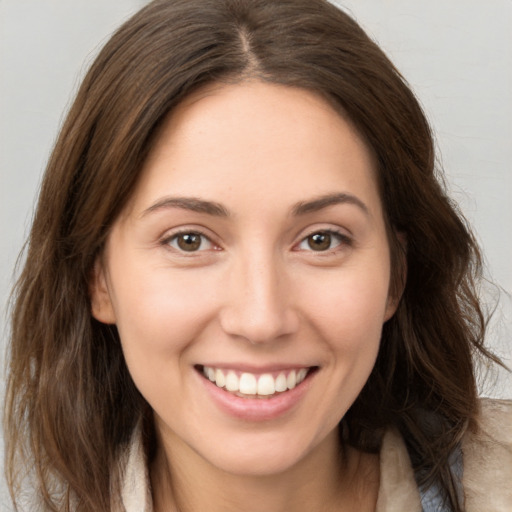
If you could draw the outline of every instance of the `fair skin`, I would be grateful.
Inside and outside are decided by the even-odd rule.
[[[379,483],[378,458],[339,445],[338,424],[363,387],[376,360],[383,323],[393,315],[396,301],[389,297],[390,265],[389,248],[372,155],[352,126],[319,96],[303,90],[254,81],[233,85],[213,85],[185,100],[168,119],[148,159],[131,202],[112,227],[103,258],[97,265],[92,291],[93,314],[99,321],[117,324],[127,365],[135,383],[153,409],[159,450],[150,468],[155,511],[249,511],[290,512],[308,510],[374,510]],[[226,390],[228,374],[240,387]]]

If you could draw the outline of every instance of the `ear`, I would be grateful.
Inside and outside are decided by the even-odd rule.
[[[397,309],[400,302],[401,297],[401,293],[397,298],[394,294],[393,297],[390,293],[387,300],[385,313],[384,318],[384,323],[391,319],[396,312]]]
[[[402,297],[406,285],[407,277],[407,238],[404,232],[394,232],[394,246],[391,252],[391,264],[393,267],[390,286],[386,307],[384,319],[384,322],[388,321],[395,313]]]
[[[110,294],[108,287],[106,274],[103,263],[99,257],[95,262],[90,281],[89,288],[89,292],[91,304],[91,312],[93,317],[100,322],[107,324],[116,324],[116,318]]]

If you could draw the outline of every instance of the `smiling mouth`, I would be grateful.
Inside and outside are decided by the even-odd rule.
[[[223,369],[200,365],[195,368],[207,379],[220,388],[236,396],[244,398],[250,398],[269,399],[283,394],[297,387],[307,378],[319,368],[313,367],[292,369],[269,373],[256,374],[227,369]]]

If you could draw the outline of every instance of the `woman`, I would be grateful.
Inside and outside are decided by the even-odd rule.
[[[8,479],[15,497],[26,467],[36,483],[38,505],[47,510],[182,510],[438,510],[479,510],[490,505],[488,491],[503,511],[511,502],[505,484],[510,466],[510,437],[502,433],[511,409],[506,403],[478,404],[472,356],[495,359],[483,345],[485,320],[476,295],[481,259],[472,235],[437,181],[432,136],[416,99],[384,54],[348,16],[323,0],[162,0],[151,3],[125,24],[105,46],[83,82],[48,165],[29,242],[26,263],[15,292],[6,416]],[[499,457],[503,472],[491,472],[482,460]]]

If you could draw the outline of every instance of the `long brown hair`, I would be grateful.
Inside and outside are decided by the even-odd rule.
[[[148,416],[148,407],[136,389],[125,365],[116,328],[96,322],[91,315],[88,289],[93,264],[101,252],[110,227],[132,194],[143,164],[163,120],[184,97],[205,84],[254,78],[312,90],[322,95],[353,122],[376,156],[380,191],[386,217],[393,260],[392,292],[404,291],[396,315],[384,325],[380,352],[374,369],[364,389],[344,418],[349,442],[361,450],[378,450],[381,432],[393,426],[405,437],[420,486],[436,484],[453,511],[462,511],[447,459],[477,415],[477,397],[473,360],[475,353],[494,358],[483,346],[485,319],[474,289],[481,272],[480,254],[467,224],[446,195],[439,178],[430,128],[414,94],[381,50],[348,15],[324,0],[155,0],[122,26],[104,47],[85,78],[63,126],[47,168],[26,253],[26,262],[13,293],[12,326],[5,419],[7,476],[13,499],[17,496],[25,467],[35,481],[39,503],[47,510],[107,511],[116,492],[115,463],[141,417]],[[436,429],[422,419],[426,415],[436,415]]]

